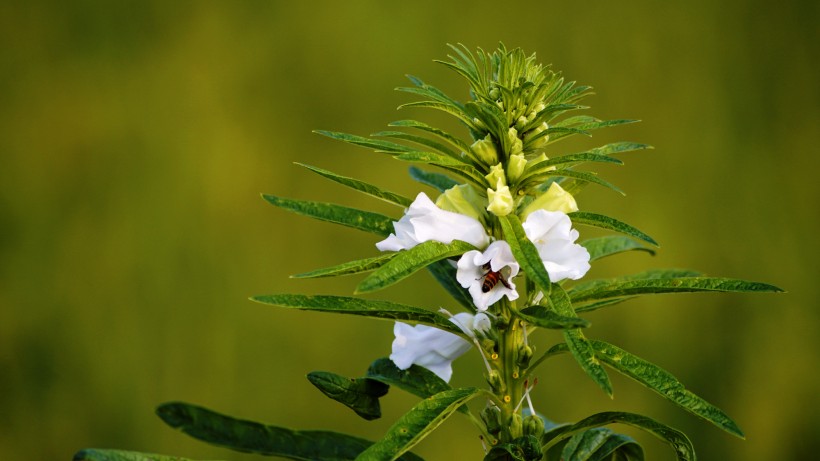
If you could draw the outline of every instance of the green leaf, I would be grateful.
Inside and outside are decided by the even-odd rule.
[[[394,460],[411,448],[435,429],[465,403],[478,395],[481,391],[476,388],[460,388],[441,392],[421,401],[395,423],[388,431],[383,438],[371,446],[357,457],[357,461],[383,461]]]
[[[473,166],[460,160],[457,160],[447,156],[430,152],[409,152],[394,156],[397,159],[405,161],[429,164],[438,166],[457,175],[461,176],[479,185],[486,186],[486,181],[483,175]]]
[[[435,327],[466,338],[466,334],[454,324],[441,314],[416,307],[385,301],[369,300],[350,297],[313,295],[281,294],[278,295],[269,295],[255,296],[249,299],[259,303],[294,309],[363,316],[380,319],[400,321],[410,324],[423,324]]]
[[[615,142],[589,150],[588,153],[603,155],[608,155],[632,151],[649,149],[653,149],[652,145],[632,142]]]
[[[565,446],[562,453],[562,459],[566,461],[600,461],[616,459],[643,461],[644,457],[643,450],[635,440],[625,435],[616,433],[606,428],[594,428],[573,435]],[[620,458],[615,458],[616,452]]]
[[[590,262],[612,255],[628,251],[643,251],[655,256],[654,250],[626,236],[606,236],[592,239],[579,243],[587,249],[590,255]]]
[[[392,127],[406,127],[413,128],[433,134],[446,141],[459,151],[464,152],[468,151],[470,148],[464,141],[444,131],[421,122],[413,120],[401,120],[387,124]]]
[[[552,285],[547,271],[535,245],[528,239],[519,219],[516,215],[512,214],[498,218],[501,225],[505,241],[507,241],[517,262],[521,265],[521,269],[526,273],[527,277],[534,281],[539,288],[546,294],[550,292]]]
[[[352,460],[374,444],[365,439],[328,431],[297,431],[285,428],[232,418],[195,405],[177,402],[162,404],[157,409],[157,414],[168,425],[183,432],[192,437],[209,443],[238,451],[305,461],[319,460],[332,461]],[[402,459],[409,461],[422,461],[418,456],[408,452]]]
[[[364,147],[370,148],[378,152],[391,153],[391,154],[414,151],[411,147],[387,141],[374,139],[350,134],[321,130],[314,130],[314,133],[320,134],[331,138]]]
[[[740,438],[744,438],[743,432],[731,418],[721,410],[688,390],[669,372],[649,362],[606,342],[600,341],[591,341],[597,356],[610,367],[633,379],[684,409],[708,421],[727,432]]]
[[[592,226],[615,231],[640,239],[653,245],[659,247],[658,243],[648,235],[638,229],[616,219],[603,215],[594,213],[577,211],[568,214],[573,224],[580,224]]]
[[[413,201],[409,199],[398,194],[383,190],[378,187],[356,179],[338,175],[332,172],[316,167],[296,162],[296,164],[304,167],[320,175],[333,181],[390,203],[403,207],[409,206]]]
[[[149,453],[144,453],[132,451],[105,449],[83,449],[74,455],[73,461],[192,461],[186,458]]]
[[[413,365],[406,370],[401,370],[388,358],[381,358],[376,360],[371,364],[366,373],[366,377],[370,379],[375,380],[387,385],[395,386],[405,391],[422,398],[427,398],[444,391],[452,389],[447,383],[434,373],[426,368],[417,365]]]
[[[578,283],[568,290],[570,298],[574,299],[574,293],[595,291],[607,288],[620,283],[631,281],[655,279],[670,279],[682,277],[699,277],[704,275],[700,272],[688,269],[670,268],[664,268],[662,269],[652,269],[634,274],[625,275],[607,279],[594,279]]]
[[[382,236],[388,236],[393,230],[393,220],[386,216],[376,213],[346,207],[334,204],[284,198],[271,195],[263,194],[264,199],[273,205],[301,215],[308,216],[320,220],[334,223],[373,233]]]
[[[464,307],[471,311],[475,311],[475,306],[473,303],[472,298],[467,289],[463,288],[458,282],[456,278],[457,269],[445,260],[441,260],[427,266],[427,269],[431,274],[448,293],[458,302]]]
[[[610,306],[621,303],[628,300],[634,298],[631,296],[629,297],[615,298],[604,300],[587,303],[583,303],[582,305],[573,304],[576,313],[584,313],[593,311],[601,308]]]
[[[538,176],[549,177],[559,177],[572,178],[578,181],[593,183],[603,186],[621,194],[622,195],[626,195],[621,189],[605,180],[599,178],[593,173],[564,169],[560,169],[556,170],[553,170],[546,172]]]
[[[620,280],[616,279],[608,283],[586,289],[576,289],[572,291],[571,298],[573,302],[577,302],[647,294],[694,292],[780,292],[784,290],[769,284],[727,278],[705,277],[676,277],[674,278],[663,278],[628,280]]]
[[[418,101],[402,104],[397,109],[414,108],[427,108],[439,110],[454,116],[468,126],[473,126],[473,121],[469,116],[465,114],[464,110],[460,107],[447,103],[436,101],[424,100],[426,101]]]
[[[585,328],[590,326],[589,322],[576,316],[564,316],[539,305],[533,305],[520,310],[516,315],[535,326],[550,329],[560,329]]]
[[[365,272],[377,269],[392,259],[396,253],[386,253],[378,256],[349,262],[325,268],[318,269],[303,273],[292,275],[291,278],[315,278],[339,276]]]
[[[585,162],[614,163],[614,164],[623,165],[623,161],[611,156],[592,152],[582,152],[580,153],[570,154],[554,157],[534,164],[528,167],[529,172],[535,173],[539,173],[558,165],[573,164],[579,164]]]
[[[575,359],[581,367],[594,382],[611,397],[613,396],[612,386],[608,376],[605,370],[598,360],[591,344],[585,337],[580,329],[567,329],[563,331],[565,342],[570,351]],[[576,315],[569,297],[560,285],[554,284],[548,299],[551,307],[560,315],[568,317],[572,317]]]
[[[411,275],[417,271],[437,261],[460,255],[475,249],[473,245],[462,241],[456,240],[449,244],[430,240],[417,245],[407,250],[400,251],[388,262],[371,274],[360,283],[356,290],[357,293],[366,293],[379,290],[396,283]]]
[[[450,148],[432,139],[425,137],[398,131],[382,131],[371,135],[375,137],[387,137],[409,141],[432,149],[449,157],[459,158],[459,154],[455,152]]]
[[[458,182],[443,174],[431,172],[427,172],[414,166],[410,166],[409,171],[411,178],[423,184],[428,185],[436,189],[440,192],[443,192],[459,184]]]
[[[331,372],[315,371],[307,375],[308,380],[322,392],[330,398],[343,404],[355,411],[358,415],[367,420],[373,420],[381,417],[379,398],[385,395],[390,387],[381,382],[365,378],[348,378]]]
[[[677,454],[677,459],[681,461],[696,461],[695,450],[686,435],[679,431],[645,416],[626,412],[606,412],[593,415],[573,424],[559,426],[546,432],[541,439],[545,447],[551,446],[576,433],[590,428],[604,426],[609,424],[618,423],[629,425],[643,430],[668,443]]]

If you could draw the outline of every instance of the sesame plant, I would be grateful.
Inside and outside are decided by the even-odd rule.
[[[644,460],[643,448],[632,438],[606,427],[616,423],[640,428],[669,445],[679,460],[696,460],[695,450],[685,434],[647,416],[621,411],[597,413],[575,422],[555,423],[549,419],[549,396],[533,392],[543,362],[567,353],[601,390],[612,397],[611,371],[628,376],[678,407],[742,439],[742,430],[726,413],[684,387],[671,373],[613,344],[590,338],[586,313],[612,307],[638,296],[690,292],[781,292],[770,284],[706,276],[693,270],[655,269],[613,278],[590,280],[584,277],[596,260],[636,251],[654,254],[655,240],[639,229],[610,216],[580,208],[575,198],[590,185],[621,192],[619,188],[580,166],[622,164],[619,155],[651,148],[637,142],[616,142],[574,153],[562,153],[555,148],[560,140],[635,120],[602,120],[579,113],[591,88],[570,82],[519,49],[508,50],[502,45],[492,53],[451,45],[452,55],[442,63],[469,83],[469,101],[459,101],[415,77],[409,77],[412,86],[397,89],[418,99],[400,107],[440,110],[458,119],[464,133],[450,133],[417,120],[401,120],[388,124],[392,129],[364,136],[322,130],[316,133],[410,163],[409,176],[427,189],[411,199],[371,184],[313,166],[299,164],[324,178],[397,206],[395,217],[334,204],[264,195],[269,204],[303,215],[371,233],[376,251],[364,258],[296,275],[299,279],[360,275],[355,295],[386,289],[426,269],[452,298],[429,307],[345,296],[285,294],[254,296],[253,301],[283,308],[362,316],[395,322],[391,355],[371,362],[362,376],[348,377],[328,371],[314,371],[306,377],[320,391],[366,420],[381,418],[380,399],[392,388],[420,398],[377,442],[330,431],[303,431],[232,418],[192,404],[175,402],[161,405],[156,412],[165,423],[205,442],[242,451],[298,460],[421,460],[409,450],[451,417],[464,418],[474,426],[477,444],[483,444],[485,461]],[[449,386],[453,361],[467,351],[481,355],[485,381],[457,389]],[[86,449],[77,454],[75,460],[176,460],[181,458],[116,450]],[[583,239],[578,229],[585,225],[611,231],[607,236]]]

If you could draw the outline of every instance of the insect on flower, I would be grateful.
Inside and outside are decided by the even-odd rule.
[[[500,271],[494,271],[492,270],[489,262],[483,266],[487,272],[482,276],[483,280],[481,287],[482,293],[487,293],[493,289],[499,282],[508,289],[512,289],[509,283],[504,278]]]

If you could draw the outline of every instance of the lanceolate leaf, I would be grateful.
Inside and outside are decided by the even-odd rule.
[[[587,303],[583,303],[580,305],[575,305],[573,306],[577,314],[578,313],[583,313],[593,311],[601,308],[610,306],[621,303],[628,300],[634,298],[630,295],[629,297],[615,298],[604,300]]]
[[[562,454],[562,461],[599,461],[620,459],[631,461],[644,461],[643,450],[635,440],[625,435],[616,433],[606,428],[594,428],[573,435],[564,448]]]
[[[517,262],[521,265],[521,269],[526,273],[529,278],[534,281],[545,294],[549,293],[552,287],[548,273],[540,256],[537,249],[532,242],[528,239],[519,219],[516,215],[512,214],[498,218],[502,228],[504,238],[508,243]]]
[[[396,153],[407,152],[416,150],[410,147],[387,141],[374,139],[350,134],[321,130],[314,130],[315,133],[320,134],[335,139],[364,147],[370,148],[378,152],[382,152],[394,154]]]
[[[438,313],[415,307],[386,301],[369,300],[351,297],[331,296],[313,296],[293,294],[282,294],[278,295],[271,295],[255,296],[249,299],[264,304],[268,304],[286,308],[363,316],[386,320],[396,320],[411,324],[423,324],[433,326],[466,338],[464,332],[442,315]]]
[[[193,461],[186,458],[149,453],[145,453],[121,450],[103,449],[84,449],[75,454],[73,461]]]
[[[394,424],[383,438],[371,446],[357,457],[357,461],[388,461],[395,460],[434,430],[458,409],[462,405],[479,394],[479,390],[475,388],[460,388],[441,392],[420,402]]]
[[[434,241],[427,241],[407,250],[400,251],[388,262],[371,274],[360,283],[356,290],[357,293],[366,293],[376,291],[391,285],[411,275],[417,271],[437,261],[462,254],[476,248],[472,245],[455,239],[450,245]]]
[[[382,131],[371,135],[377,137],[388,137],[410,141],[423,146],[431,148],[440,153],[451,157],[458,158],[459,155],[450,148],[430,138],[411,134],[405,132],[395,131]]]
[[[239,451],[306,461],[320,460],[333,461],[353,460],[374,443],[365,439],[328,431],[297,431],[276,426],[266,425],[256,422],[232,418],[195,405],[174,402],[164,404],[157,408],[157,413],[169,426],[181,430],[190,436],[209,443]],[[422,461],[418,456],[408,453],[402,459],[409,461]]]
[[[695,450],[686,435],[679,431],[645,416],[623,412],[605,412],[593,415],[573,424],[559,426],[546,432],[541,439],[544,446],[548,447],[576,433],[590,428],[604,426],[609,424],[618,423],[630,425],[648,432],[669,444],[676,451],[678,461],[696,461]]]
[[[533,305],[520,310],[517,315],[531,324],[538,327],[550,329],[559,329],[586,328],[591,324],[587,321],[576,316],[564,316],[559,314],[540,305]]]
[[[648,235],[641,231],[625,223],[613,218],[595,213],[583,212],[578,211],[568,214],[573,224],[582,224],[601,228],[616,231],[639,239],[647,242],[657,247],[657,242]]]
[[[373,420],[381,417],[379,398],[383,396],[388,392],[389,386],[377,381],[366,378],[351,379],[334,373],[321,371],[314,371],[307,375],[308,380],[322,392],[330,398],[343,404],[355,411],[358,415],[367,420]]]
[[[644,294],[651,294],[685,292],[782,292],[782,289],[769,284],[726,278],[700,277],[678,277],[674,278],[629,280],[623,281],[614,281],[610,284],[582,290],[574,290],[571,295],[572,302],[578,302]]]
[[[410,199],[391,192],[382,190],[378,187],[356,179],[338,175],[327,170],[297,162],[296,164],[304,167],[320,175],[333,181],[372,196],[402,207],[407,207],[413,202]]]
[[[374,361],[367,370],[366,377],[388,385],[395,386],[405,391],[422,398],[427,398],[444,391],[452,389],[447,383],[434,373],[426,368],[417,365],[413,365],[406,370],[401,370],[388,358],[381,358]]]
[[[280,207],[299,214],[311,217],[316,219],[335,223],[383,236],[389,235],[393,229],[393,219],[380,214],[327,203],[291,199],[263,194],[263,198],[274,206]]]
[[[734,421],[721,410],[688,390],[671,374],[665,370],[622,349],[602,341],[591,341],[598,357],[610,367],[635,380],[686,410],[710,422],[729,433],[744,439],[743,433]]]
[[[628,251],[643,251],[655,255],[654,250],[626,236],[606,236],[592,239],[579,243],[587,249],[590,254],[590,261],[594,261],[601,258],[612,255]]]
[[[608,155],[626,152],[638,150],[651,149],[654,148],[650,145],[632,142],[615,142],[589,150],[588,152],[591,153],[604,155]]]
[[[605,392],[611,397],[613,396],[612,386],[608,376],[605,370],[597,358],[593,348],[580,329],[564,329],[565,343],[580,366],[601,388]],[[554,284],[548,299],[551,307],[559,314],[563,316],[570,317],[576,316],[570,299],[566,292],[558,284]]]
[[[446,170],[470,180],[475,183],[481,185],[487,184],[483,176],[476,168],[469,164],[443,155],[430,152],[408,152],[395,156],[396,159],[413,162],[424,163],[438,166]]]
[[[338,276],[365,272],[377,269],[392,259],[396,253],[387,253],[374,257],[344,263],[326,268],[318,269],[308,272],[292,275],[291,278],[314,278]]]
[[[459,284],[456,278],[457,269],[445,260],[440,260],[427,266],[427,269],[431,274],[452,297],[463,306],[469,310],[475,311],[475,306],[473,303],[472,298],[468,291]]]
[[[598,178],[595,174],[591,173],[566,169],[550,170],[539,176],[552,177],[550,176],[572,178],[578,181],[582,181],[597,184],[605,187],[624,195],[626,194],[621,189],[605,180]]]
[[[551,158],[534,164],[526,169],[532,173],[538,173],[547,171],[548,169],[557,165],[562,165],[572,163],[576,164],[586,162],[591,162],[612,163],[622,165],[623,161],[611,156],[589,152],[584,152],[580,153],[570,154]]]
[[[596,291],[607,288],[614,285],[629,281],[657,279],[670,279],[684,277],[701,277],[703,274],[697,271],[687,269],[667,268],[662,269],[652,269],[638,273],[606,279],[595,279],[582,282],[575,285],[567,291],[574,300],[575,293]]]
[[[389,126],[394,127],[409,127],[418,129],[435,135],[449,143],[458,150],[464,152],[468,151],[470,147],[462,140],[444,131],[421,122],[413,120],[401,120],[390,123]]]
[[[412,165],[409,169],[409,173],[412,179],[435,188],[441,192],[443,192],[459,184],[450,177],[440,173],[427,172]]]

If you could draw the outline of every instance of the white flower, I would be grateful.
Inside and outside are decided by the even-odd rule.
[[[506,295],[510,302],[518,298],[518,294],[511,279],[519,273],[519,265],[513,257],[509,244],[502,240],[493,242],[484,252],[473,250],[462,255],[457,264],[457,280],[462,287],[467,288],[478,310],[483,311]]]
[[[469,243],[479,248],[484,248],[490,242],[483,225],[477,220],[468,216],[439,209],[422,191],[417,197],[400,220],[393,223],[395,233],[375,245],[381,251],[397,251],[411,248],[426,241],[432,240],[447,244],[452,243],[453,240],[461,240]]]
[[[411,326],[401,322],[396,322],[394,328],[395,339],[392,344],[392,351],[390,358],[399,369],[406,370],[414,364],[427,368],[448,383],[452,375],[452,361],[467,352],[471,347],[471,343],[457,335],[437,328],[425,325]],[[449,319],[470,337],[475,337],[475,331],[487,331],[490,327],[489,318],[484,314],[459,313]]]
[[[572,224],[569,217],[565,213],[558,211],[548,211],[541,209],[531,213],[523,224],[523,227],[527,237],[536,247],[552,282],[557,282],[567,278],[576,280],[584,276],[590,268],[589,262],[590,256],[587,250],[582,246],[574,243],[579,235],[577,230],[571,228]]]

